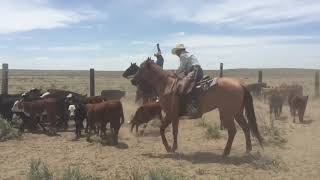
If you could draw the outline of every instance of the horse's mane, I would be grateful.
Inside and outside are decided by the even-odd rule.
[[[164,77],[170,77],[180,79],[177,75],[176,73],[170,71],[164,70],[163,69],[163,68],[158,65],[153,61],[148,59],[149,60],[147,60],[140,65],[143,65],[145,63],[149,63],[152,67],[154,70],[155,71],[159,72],[160,75]]]
[[[150,59],[148,59],[142,63],[141,62],[140,69],[140,70],[146,68],[147,68],[153,72],[155,72],[151,74],[158,75],[155,77],[156,81],[151,81],[153,82],[162,83],[166,84],[168,82],[167,80],[171,78],[175,79],[175,82],[180,79],[174,72],[163,70],[160,66],[155,63]],[[136,101],[139,101],[141,98],[146,97],[150,97],[150,92],[152,95],[152,91],[154,91],[154,89],[145,81],[141,81],[139,86],[136,88],[138,88],[140,92],[136,94]]]

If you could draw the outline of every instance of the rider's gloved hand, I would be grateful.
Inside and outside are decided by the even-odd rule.
[[[162,53],[158,52],[153,55],[156,57],[158,57],[162,55],[160,54]]]

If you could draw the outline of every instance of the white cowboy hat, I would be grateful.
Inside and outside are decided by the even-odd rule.
[[[176,55],[176,52],[179,50],[183,50],[181,49],[185,50],[186,49],[184,45],[182,44],[177,44],[175,48],[173,48],[171,52],[172,52],[173,55]]]

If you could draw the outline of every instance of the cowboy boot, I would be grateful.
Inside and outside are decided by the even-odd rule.
[[[199,106],[197,102],[196,96],[192,93],[191,92],[188,96],[187,101],[188,102],[187,105],[187,112],[190,119],[196,119],[201,117],[201,113],[199,111]]]

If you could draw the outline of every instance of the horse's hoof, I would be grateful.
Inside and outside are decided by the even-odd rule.
[[[223,153],[222,156],[222,158],[227,158],[229,156],[227,154]]]
[[[252,151],[247,149],[245,152],[245,154],[249,155],[250,153]]]
[[[228,152],[224,151],[222,155],[222,157],[226,157],[231,153],[229,152]]]
[[[173,154],[177,149],[178,147],[174,145],[173,144],[172,150]]]

